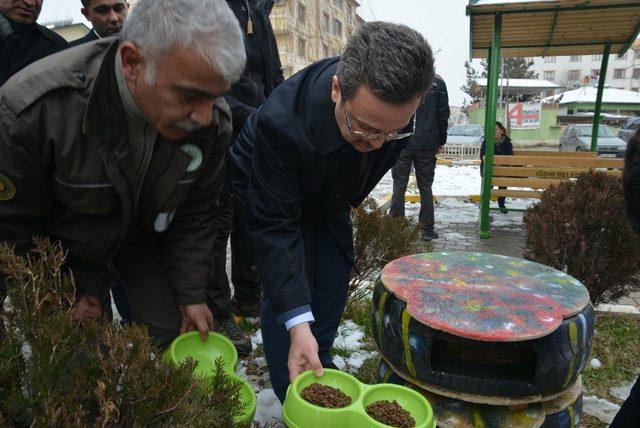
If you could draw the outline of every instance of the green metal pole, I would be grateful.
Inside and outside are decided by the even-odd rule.
[[[597,151],[597,147],[601,109],[603,93],[605,83],[606,75],[611,48],[611,43],[607,42],[604,49],[599,78],[595,108],[593,123],[591,145],[591,151]]]
[[[492,47],[490,51],[489,66],[489,72],[487,84],[487,99],[485,109],[485,139],[486,143],[485,150],[484,167],[482,183],[480,225],[480,238],[485,239],[489,238],[489,217],[490,197],[492,186],[493,162],[493,158],[495,138],[495,128],[497,101],[497,90],[499,74],[501,33],[502,27],[502,14],[495,14],[494,19],[493,38]]]

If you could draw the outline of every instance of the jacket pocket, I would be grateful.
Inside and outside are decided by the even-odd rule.
[[[106,179],[102,180],[90,181],[86,180],[80,181],[63,178],[55,175],[54,194],[65,206],[78,213],[95,215],[106,214],[116,211],[120,207],[120,202],[118,194],[113,184]]]

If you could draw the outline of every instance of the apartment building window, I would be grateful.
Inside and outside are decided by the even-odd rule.
[[[548,71],[544,71],[543,74],[544,79],[551,81],[554,81],[556,72],[551,70],[546,70]]]
[[[330,17],[328,13],[324,12],[323,15],[323,30],[328,32],[330,28],[328,27],[330,27],[329,22],[330,24]]]
[[[568,81],[578,81],[580,78],[580,70],[570,70],[568,73]]]
[[[581,56],[579,55],[573,55],[571,56],[570,57],[570,62],[580,62],[581,60]]]
[[[342,37],[342,23],[340,20],[336,19],[334,19],[333,22],[333,33],[335,36]]]
[[[326,58],[330,56],[330,53],[328,45],[324,44],[323,45],[323,57]]]
[[[302,4],[298,4],[298,23],[302,25],[305,25],[306,23],[306,6],[305,6]]]
[[[592,55],[591,59],[593,60],[591,61],[601,61],[602,59],[602,54],[595,54],[597,55]]]
[[[625,69],[621,68],[622,69],[614,69],[614,79],[624,79],[625,77]]]
[[[556,61],[556,57],[554,56],[546,56],[548,57],[544,57],[544,63],[555,63]]]
[[[635,79],[640,79],[640,68],[634,68],[632,74],[632,78]]]
[[[302,38],[299,38],[298,41],[298,52],[299,56],[304,57],[306,57],[306,40]]]
[[[347,22],[349,25],[352,21],[352,7],[351,3],[347,2],[346,23]]]
[[[598,69],[592,69],[590,72],[590,77],[593,79],[598,79],[599,77],[600,70]]]
[[[337,8],[342,9],[342,0],[333,0],[333,3]]]

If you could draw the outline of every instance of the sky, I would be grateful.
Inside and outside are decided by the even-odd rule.
[[[436,56],[436,70],[446,82],[449,91],[450,105],[455,106],[462,106],[465,95],[459,88],[465,83],[464,61],[469,57],[469,19],[465,14],[465,6],[469,4],[467,0],[361,0],[362,5],[357,11],[367,20],[381,20],[405,24],[421,32],[430,44]],[[75,22],[87,22],[80,12],[80,0],[44,0],[43,7],[39,20],[40,23],[64,19],[71,19]]]

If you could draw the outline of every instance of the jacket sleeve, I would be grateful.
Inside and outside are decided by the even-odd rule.
[[[450,111],[448,93],[447,88],[445,82],[441,79],[442,89],[438,98],[437,115],[438,117],[440,141],[440,145],[446,144],[447,140],[447,135],[448,123],[450,115]]]
[[[512,141],[509,137],[508,141],[507,150],[507,155],[514,155],[513,144],[512,145]]]
[[[177,300],[180,305],[200,304],[205,302],[205,291],[213,266],[212,248],[215,237],[214,216],[223,182],[225,163],[225,151],[229,144],[232,131],[230,119],[215,108],[213,121],[218,121],[217,129],[213,130],[212,136],[215,140],[212,151],[203,164],[204,172],[191,187],[187,196],[177,209],[171,225],[163,237],[165,258],[167,263],[169,279],[176,294]]]
[[[308,282],[305,273],[305,255],[300,223],[301,207],[299,157],[295,143],[282,134],[268,117],[258,114],[251,116],[234,144],[234,148],[253,145],[253,152],[250,163],[244,167],[248,172],[246,188],[238,187],[236,191],[244,190],[243,213],[253,252],[254,259],[261,281],[280,323],[287,321],[287,319],[310,310],[310,295]]]
[[[15,114],[0,96],[0,181],[5,189],[1,193],[5,196],[0,199],[0,241],[13,245],[18,253],[24,253],[32,247],[32,236],[43,232],[47,214],[51,206],[51,180],[42,137],[37,119],[38,112]]]

